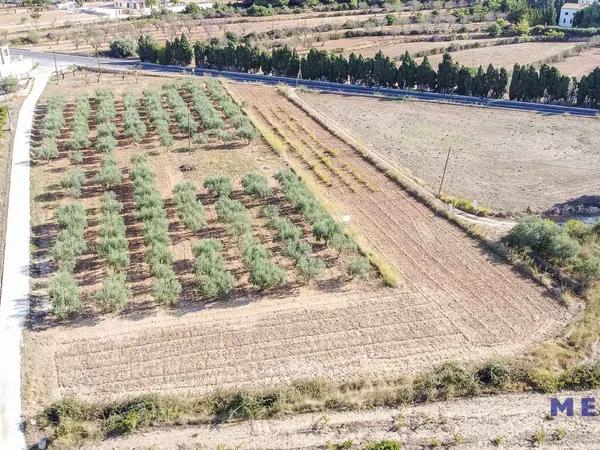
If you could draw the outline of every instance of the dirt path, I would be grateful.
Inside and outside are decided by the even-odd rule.
[[[158,448],[165,450],[200,448],[287,449],[326,449],[327,443],[340,444],[345,441],[352,443],[351,449],[359,449],[367,442],[375,440],[394,439],[403,443],[405,449],[431,448],[435,438],[440,444],[458,448],[495,448],[491,440],[500,438],[502,448],[532,448],[535,433],[543,430],[542,448],[585,449],[600,447],[600,422],[595,417],[558,417],[553,420],[548,420],[550,396],[539,394],[515,394],[506,395],[449,401],[396,409],[381,408],[368,411],[343,412],[327,414],[309,414],[278,419],[254,421],[220,425],[177,428],[147,432],[124,438],[115,439],[93,445],[96,450]],[[574,396],[576,405],[580,398],[599,395],[600,391],[581,393],[562,393],[559,397]],[[456,433],[460,433],[464,443],[456,445]],[[560,430],[564,430],[564,437],[559,439]]]
[[[19,427],[21,410],[21,329],[28,310],[29,282],[29,239],[30,235],[29,196],[29,138],[32,127],[35,104],[42,93],[49,77],[49,73],[37,72],[31,93],[24,102],[20,112],[14,139],[7,221],[6,241],[0,312],[0,353],[2,360],[0,367],[0,448],[9,448],[14,449],[23,448],[25,444],[24,439]]]

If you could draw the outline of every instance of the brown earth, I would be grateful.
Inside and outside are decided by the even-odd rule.
[[[542,115],[534,113],[414,101],[400,101],[319,93],[297,92],[303,100],[342,126],[369,148],[408,171],[436,193],[439,185],[448,149],[451,153],[442,193],[479,201],[480,205],[506,211],[521,212],[529,208],[542,212],[558,203],[573,201],[584,195],[598,195],[600,184],[596,169],[600,163],[597,137],[600,132],[599,120],[566,116]]]
[[[477,68],[481,64],[484,68],[491,63],[496,67],[503,67],[511,71],[515,63],[522,64],[532,64],[557,55],[566,50],[571,49],[579,44],[576,42],[532,42],[526,43],[499,46],[485,47],[458,51],[452,53],[453,60],[464,66]],[[432,66],[435,67],[442,61],[443,54],[429,56],[428,58]],[[574,74],[567,71],[563,73],[570,76]],[[418,63],[422,60],[418,58]]]
[[[594,69],[600,66],[600,48],[597,47],[582,51],[579,55],[567,58],[563,61],[550,64],[555,67],[563,73],[580,78],[581,76],[590,74]]]
[[[552,420],[548,420],[550,396],[542,394],[508,394],[481,398],[453,400],[397,409],[379,408],[373,410],[307,414],[293,417],[204,426],[172,428],[164,430],[151,430],[133,436],[113,439],[93,445],[95,450],[157,448],[165,450],[182,450],[220,448],[268,449],[321,449],[348,441],[352,446],[342,448],[359,449],[369,442],[386,439],[397,440],[403,443],[403,448],[412,449],[432,448],[433,439],[438,439],[443,447],[474,448],[497,448],[492,441],[500,437],[500,447],[518,449],[535,447],[533,436],[543,429],[541,447],[548,449],[587,449],[600,447],[600,424],[596,418],[590,417],[560,415]],[[558,396],[562,400],[571,395],[577,404],[584,397],[598,397],[599,391],[584,392],[563,392]],[[457,443],[457,432],[462,438],[462,444]],[[565,437],[559,438],[562,429]]]

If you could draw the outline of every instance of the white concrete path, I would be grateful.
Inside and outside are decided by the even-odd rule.
[[[14,137],[8,209],[4,266],[0,304],[0,449],[17,450],[25,447],[25,440],[20,428],[21,416],[21,347],[22,327],[29,308],[30,222],[30,136],[33,120],[34,108],[50,76],[49,71],[36,71],[34,83],[31,91],[21,107]]]

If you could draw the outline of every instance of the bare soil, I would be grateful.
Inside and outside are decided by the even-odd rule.
[[[560,62],[551,64],[563,73],[579,78],[584,75],[589,75],[596,67],[600,66],[600,47],[595,47],[583,51],[577,56],[570,57]]]
[[[600,131],[599,120],[566,116],[543,115],[534,113],[414,101],[402,101],[306,92],[298,92],[301,98],[339,124],[368,147],[407,171],[437,194],[448,149],[451,153],[442,192],[453,196],[477,200],[480,205],[511,212],[522,212],[526,210],[543,211],[558,203],[575,202],[583,195],[597,195],[600,185],[596,169],[600,163],[600,153],[596,137]]]
[[[594,417],[568,416],[562,415],[548,421],[550,396],[542,394],[510,394],[489,397],[453,400],[397,409],[379,408],[374,410],[308,414],[285,418],[206,426],[173,428],[162,430],[153,430],[132,436],[113,439],[93,445],[96,450],[107,450],[117,448],[158,448],[166,450],[206,449],[213,448],[276,449],[323,449],[329,444],[334,445],[349,442],[351,446],[342,448],[359,449],[369,442],[386,439],[403,442],[403,448],[412,449],[431,448],[434,439],[439,440],[442,446],[465,448],[497,448],[492,441],[499,439],[500,448],[522,449],[534,447],[534,435],[542,429],[544,440],[541,446],[548,449],[587,449],[600,447],[600,423]],[[574,397],[576,405],[582,397],[598,397],[600,391],[584,392],[563,392],[558,398]],[[457,442],[457,432],[463,438],[462,444]],[[559,438],[560,430],[564,431],[564,437]]]
[[[522,64],[530,64],[544,60],[550,57],[555,56],[566,50],[576,46],[578,42],[532,42],[526,43],[487,47],[456,51],[452,53],[453,60],[464,66],[477,68],[481,64],[484,68],[491,63],[496,67],[503,67],[511,71],[515,63]],[[442,61],[443,54],[429,56],[428,58],[432,66],[435,67]],[[567,71],[562,73],[570,76],[575,75]]]

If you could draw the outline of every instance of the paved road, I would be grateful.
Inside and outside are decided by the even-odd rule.
[[[38,69],[32,90],[24,102],[19,113],[14,140],[7,220],[6,240],[0,309],[0,355],[2,359],[0,365],[0,449],[19,449],[25,446],[24,438],[19,426],[21,418],[21,365],[20,356],[22,326],[28,311],[30,249],[29,248],[30,230],[29,187],[30,163],[29,159],[30,145],[30,134],[32,129],[34,108],[51,74],[47,69]]]
[[[508,109],[522,110],[547,114],[569,114],[582,117],[596,117],[599,111],[595,109],[512,101],[503,99],[492,99],[446,94],[389,88],[377,88],[364,86],[308,80],[298,80],[293,78],[270,76],[204,69],[193,69],[196,75],[222,76],[234,80],[244,82],[259,82],[271,84],[284,84],[292,86],[301,86],[325,91],[342,93],[348,95],[357,95],[366,96],[381,95],[397,98],[408,97],[426,101],[445,102]],[[144,63],[134,60],[124,60],[108,58],[98,58],[63,54],[57,54],[11,49],[13,54],[32,58],[43,66],[54,69],[54,57],[59,68],[64,68],[74,64],[128,70],[138,67],[146,71],[161,73],[190,73],[192,69],[185,69],[181,67]]]

